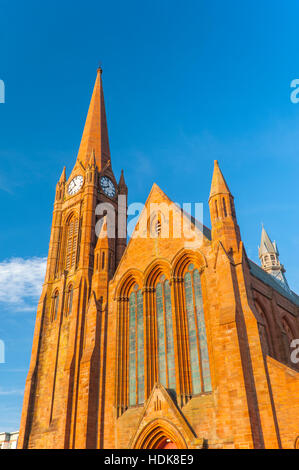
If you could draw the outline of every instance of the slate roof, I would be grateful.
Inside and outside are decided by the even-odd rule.
[[[275,290],[280,294],[285,297],[292,302],[299,306],[299,296],[289,289],[288,290],[281,285],[279,281],[262,269],[262,268],[252,261],[248,259],[251,274]]]
[[[281,283],[270,274],[265,271],[258,265],[254,262],[249,259],[248,260],[251,274],[275,290],[280,294],[289,300],[296,305],[299,306],[299,296],[294,292],[286,285]],[[207,239],[211,241],[211,230],[196,219],[192,216],[181,209],[187,216],[191,218],[192,223],[202,232]],[[270,241],[271,245],[273,243]]]

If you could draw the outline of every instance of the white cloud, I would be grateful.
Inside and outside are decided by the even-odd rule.
[[[42,286],[44,279],[46,268],[46,262],[47,258],[42,258],[34,257],[29,259],[17,258],[13,258],[0,262],[0,302],[8,307],[12,307],[18,311],[31,310],[36,307],[36,303],[41,292]]]
[[[21,397],[24,393],[24,389],[3,389],[1,386],[0,389],[0,396],[13,395],[21,395]]]

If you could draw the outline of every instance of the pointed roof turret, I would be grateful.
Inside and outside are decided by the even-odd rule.
[[[110,154],[107,124],[103,91],[102,80],[102,69],[98,68],[97,75],[91,100],[88,112],[82,137],[77,159],[83,163],[86,166],[90,157],[92,150],[94,150],[96,162],[99,171],[105,166],[110,159]]]
[[[61,176],[59,180],[59,183],[65,183],[66,181],[66,167],[64,166]]]
[[[118,185],[119,193],[122,194],[127,194],[128,189],[126,184],[125,181],[123,169],[122,168],[120,179]]]
[[[217,160],[214,160],[214,169],[211,186],[210,197],[209,195],[210,198],[216,195],[221,194],[230,194],[230,190],[229,189],[222,173],[219,167],[218,162]]]
[[[289,291],[289,287],[285,275],[285,268],[281,263],[279,259],[279,254],[276,243],[272,242],[265,229],[263,225],[262,229],[261,242],[259,249],[259,256],[261,263],[262,269],[274,277],[285,289]]]
[[[227,253],[236,253],[240,250],[241,235],[237,220],[235,208],[234,199],[230,191],[223,175],[219,167],[217,160],[214,160],[214,167],[209,200],[209,204],[212,227],[212,237],[213,247],[217,250],[218,243],[221,242]]]
[[[272,243],[263,225],[262,229],[261,242],[259,249],[259,257],[263,256],[265,254],[274,254],[279,255],[275,241]]]
[[[92,168],[93,166],[95,169],[96,165],[96,162],[95,151],[93,148],[92,150],[89,161],[88,165]]]
[[[109,248],[108,229],[107,219],[107,215],[104,215],[102,219],[101,220],[101,225],[98,234],[98,238],[95,250],[99,250],[105,248]]]

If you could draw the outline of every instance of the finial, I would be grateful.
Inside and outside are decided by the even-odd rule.
[[[62,182],[66,182],[66,167],[64,166],[59,182],[62,183]]]
[[[100,62],[98,67],[97,70],[100,74],[102,74],[102,70],[103,71],[101,62]]]
[[[120,179],[118,185],[118,186],[120,194],[127,194],[128,189],[126,185],[124,177],[124,172],[122,168],[121,173]]]
[[[93,147],[91,154],[89,162],[89,167],[96,167],[96,162],[95,151]]]
[[[214,167],[212,180],[211,187],[210,195],[209,199],[214,196],[216,195],[223,194],[231,194],[223,175],[220,168],[217,160],[214,160]]]

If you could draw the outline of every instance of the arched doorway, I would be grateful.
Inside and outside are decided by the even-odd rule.
[[[163,440],[159,446],[158,449],[177,449],[177,447],[176,443],[172,442],[168,437],[167,439]]]
[[[171,423],[164,419],[156,419],[151,422],[140,431],[139,435],[135,439],[133,444],[133,448],[138,449],[186,449],[187,447],[185,440],[179,430]]]

